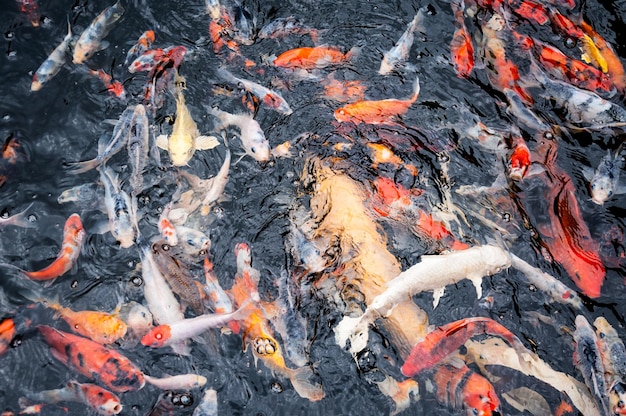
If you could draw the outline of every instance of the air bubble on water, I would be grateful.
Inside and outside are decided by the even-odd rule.
[[[71,287],[72,289],[76,289],[77,288],[79,283],[78,284],[78,280],[73,280],[71,283]]]
[[[11,119],[11,115],[9,114],[4,114],[2,117],[3,121],[10,121]]]
[[[9,50],[8,52],[7,50],[7,55],[9,58],[13,58],[17,56],[17,51],[13,50]]]
[[[36,222],[37,220],[37,216],[34,214],[29,214],[27,218],[29,222]]]
[[[564,43],[566,47],[571,49],[577,46],[577,42],[575,39],[571,37],[567,37],[564,42]]]
[[[535,285],[532,284],[529,286],[529,290],[532,292],[537,292],[538,289],[537,288]]]
[[[502,215],[502,219],[506,222],[510,222],[511,218],[511,215],[509,213],[505,213]]]
[[[437,14],[435,8],[430,4],[428,4],[426,9],[427,9],[426,13],[431,16],[433,16]]]
[[[49,17],[47,16],[43,16],[40,18],[40,22],[43,27],[48,27],[51,25],[52,21],[53,20]]]
[[[4,36],[5,40],[10,40],[14,39],[15,35],[15,32],[9,30],[9,31],[4,32]]]
[[[137,276],[135,276],[131,281],[131,282],[133,285],[138,287],[142,285],[143,283],[143,279],[141,277]]]

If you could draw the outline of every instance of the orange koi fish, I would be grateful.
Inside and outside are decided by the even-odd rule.
[[[258,306],[250,305],[250,315],[240,321],[243,331],[243,342],[252,346],[252,353],[256,362],[259,358],[272,372],[290,379],[294,388],[299,395],[312,401],[317,401],[322,399],[324,395],[321,386],[311,383],[308,378],[312,376],[312,370],[307,366],[296,369],[292,369],[286,366],[285,360],[280,345],[273,335],[263,311]],[[238,255],[238,273],[232,286],[231,291],[237,307],[241,308],[252,300],[258,302],[258,272],[250,267],[248,261],[249,248],[245,245],[238,245],[236,249],[242,255]]]
[[[593,43],[597,48],[598,52],[604,59],[606,63],[606,68],[612,82],[616,87],[620,93],[624,94],[626,91],[626,76],[622,62],[613,49],[589,24],[584,21],[581,21],[581,28],[591,39]]]
[[[467,414],[482,416],[500,415],[500,401],[492,384],[484,377],[474,372],[465,365],[457,366],[450,364],[442,364],[437,366],[433,376],[436,392],[436,396],[439,402],[450,406],[455,409],[463,408],[467,410]]]
[[[155,34],[153,30],[147,30],[141,35],[137,41],[129,50],[126,57],[125,61],[124,66],[127,67],[138,57],[140,56],[150,48],[155,39]]]
[[[126,357],[114,350],[105,347],[86,338],[64,332],[48,326],[43,325],[38,327],[46,342],[50,347],[51,354],[55,358],[86,377],[98,380],[108,388],[116,392],[136,391],[142,388],[145,384],[143,373]]]
[[[82,248],[86,233],[84,229],[79,215],[75,213],[67,219],[64,227],[63,238],[61,249],[56,259],[47,267],[38,271],[29,272],[27,271],[23,272],[31,279],[40,281],[47,280],[52,281],[72,269],[76,262]]]
[[[469,248],[469,245],[458,240],[446,227],[444,223],[433,218],[433,216],[420,210],[419,213],[419,217],[414,227],[419,233],[423,233],[434,240],[443,242],[448,247],[453,250],[463,250]]]
[[[98,77],[103,83],[107,91],[108,91],[116,97],[125,101],[126,97],[126,92],[123,85],[120,81],[112,79],[112,76],[107,73],[103,70],[93,70],[89,69],[88,72],[91,75]]]
[[[514,13],[523,18],[527,20],[538,24],[539,25],[544,25],[550,21],[550,17],[548,12],[545,7],[541,4],[531,0],[524,0],[514,5],[513,1],[507,1],[508,5]]]
[[[75,311],[69,308],[63,306],[57,302],[44,300],[43,303],[48,307],[56,311],[57,316],[67,322],[74,332],[90,339],[100,344],[110,344],[124,337],[127,331],[127,326],[125,322],[119,318],[118,314],[119,308],[113,313],[108,313],[100,311],[87,310],[81,311]]]
[[[373,184],[376,191],[373,209],[380,215],[386,217],[390,215],[395,215],[395,210],[405,210],[412,206],[412,202],[410,198],[411,192],[400,185],[396,184],[394,180],[386,177],[377,177]]]
[[[399,169],[404,168],[408,170],[415,178],[418,172],[416,166],[409,164],[407,164],[386,145],[378,143],[367,143],[366,145],[370,151],[370,156],[372,160],[372,165],[374,168],[378,168],[379,164],[383,164],[387,163],[392,165]]]
[[[515,181],[521,181],[527,173],[531,163],[531,158],[529,149],[525,141],[519,132],[516,132],[511,138],[511,146],[512,151],[509,157],[508,163],[509,177],[510,178]]]
[[[8,349],[12,340],[17,334],[15,327],[14,319],[9,317],[10,318],[4,318],[0,323],[0,356],[2,356]]]
[[[451,57],[456,72],[459,77],[466,78],[471,74],[474,66],[474,51],[473,44],[464,21],[463,10],[463,3],[462,0],[460,6],[453,2],[451,4],[455,17],[455,24],[456,28],[450,46]]]
[[[317,46],[315,47],[305,47],[288,50],[279,55],[273,62],[275,66],[284,68],[295,69],[305,69],[307,70],[316,69],[339,65],[350,61],[360,52],[360,47],[354,47],[345,54],[339,48],[331,46]]]
[[[323,96],[327,99],[339,102],[350,102],[359,101],[364,99],[365,87],[359,80],[336,80],[334,77],[330,76],[325,80],[323,81],[324,89]]]
[[[26,17],[33,27],[37,27],[40,25],[40,21],[41,17],[37,0],[17,0],[18,5],[20,13],[26,16]]]
[[[4,142],[0,150],[0,187],[4,184],[13,172],[19,162],[28,161],[28,156],[25,152],[20,141],[17,136],[11,134]]]
[[[439,327],[427,334],[422,341],[418,342],[413,348],[401,368],[402,373],[408,377],[412,377],[435,366],[461,346],[469,339],[476,335],[487,334],[501,337],[514,346],[524,348],[519,339],[505,327],[492,319],[484,317],[476,317],[462,319]]]
[[[411,105],[417,100],[420,90],[419,77],[416,77],[412,96],[406,100],[394,99],[390,99],[371,101],[360,101],[346,105],[334,111],[334,118],[340,122],[352,122],[358,124],[362,123],[371,124],[394,124],[397,117],[406,113]]]
[[[550,9],[550,19],[556,31],[559,32],[580,42],[580,48],[583,52],[582,57],[584,61],[589,63],[593,62],[594,65],[601,69],[603,73],[607,73],[608,69],[607,63],[605,58],[598,48],[594,41],[589,35],[585,33],[581,27],[577,25],[568,18],[555,9]]]

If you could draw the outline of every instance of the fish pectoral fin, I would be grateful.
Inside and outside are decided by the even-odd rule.
[[[593,169],[589,167],[583,167],[582,173],[586,180],[591,181],[593,178],[595,173],[594,169]]]
[[[614,190],[614,194],[626,194],[626,186],[622,185],[618,185]]]
[[[214,136],[198,136],[195,140],[195,148],[199,150],[206,150],[211,149],[216,147],[220,144],[218,139]]]
[[[468,278],[476,288],[477,297],[478,299],[482,297],[482,276],[468,276]]]
[[[441,287],[443,288],[440,288],[433,290],[433,308],[436,308],[438,305],[440,299],[443,295],[445,291],[445,287]]]
[[[168,150],[168,145],[169,139],[168,141],[169,136],[167,135],[159,135],[158,137],[157,135],[155,142],[157,146],[158,147],[165,150]]]

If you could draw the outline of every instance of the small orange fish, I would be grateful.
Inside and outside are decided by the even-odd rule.
[[[467,414],[482,416],[500,415],[500,401],[493,386],[487,379],[471,370],[465,364],[460,367],[450,364],[442,364],[437,366],[433,378],[436,389],[436,397],[440,403],[448,405],[455,409],[463,408],[467,410]]]
[[[100,311],[87,310],[81,311],[75,311],[56,302],[48,301],[42,302],[48,307],[56,311],[58,316],[68,323],[73,331],[94,341],[100,344],[110,344],[124,337],[127,331],[127,326],[125,322],[119,318],[117,309],[113,314]]]
[[[466,78],[471,74],[474,66],[474,51],[473,44],[464,21],[463,11],[459,6],[454,3],[451,3],[455,16],[455,24],[456,28],[450,46],[450,50],[453,64],[456,72],[459,77]]]
[[[397,117],[406,113],[411,105],[417,100],[420,89],[419,78],[416,77],[413,94],[409,99],[402,100],[398,99],[390,99],[371,101],[360,101],[346,105],[334,111],[334,118],[340,122],[352,122],[358,124],[362,123],[371,124],[394,124]]]
[[[415,229],[433,239],[437,241],[445,242],[446,246],[453,250],[463,250],[469,248],[469,245],[460,241],[445,227],[444,223],[433,218],[433,216],[420,210],[419,213],[419,217],[415,225]]]
[[[443,325],[430,332],[419,342],[414,346],[401,368],[402,373],[408,377],[412,377],[435,366],[465,343],[467,340],[476,335],[487,334],[501,337],[508,341],[512,346],[517,346],[523,348],[523,346],[517,337],[501,324],[489,318],[481,317],[475,317],[473,318],[466,318]]]
[[[84,229],[79,214],[72,214],[66,221],[64,228],[62,246],[57,258],[47,267],[38,271],[28,272],[28,271],[23,272],[31,279],[40,281],[47,280],[51,281],[71,270],[75,263],[80,253],[86,233]]]
[[[394,166],[398,169],[404,168],[408,170],[414,177],[417,176],[417,168],[413,165],[407,164],[388,147],[386,145],[378,143],[367,143],[366,145],[370,151],[370,156],[373,162],[372,166],[377,169],[380,164],[390,164]]]
[[[359,80],[337,80],[333,77],[329,77],[327,80],[323,81],[324,89],[323,96],[327,99],[339,102],[350,102],[359,101],[364,99],[365,87]]]
[[[0,323],[0,357],[7,351],[9,347],[11,342],[16,335],[15,323],[13,318],[4,318]]]
[[[143,373],[126,357],[114,350],[105,347],[86,338],[64,332],[48,326],[43,325],[38,327],[46,342],[50,347],[51,354],[57,359],[86,377],[98,380],[108,388],[116,392],[136,391],[142,388],[145,384]]]
[[[102,81],[104,85],[106,90],[116,97],[125,100],[126,98],[126,92],[123,85],[120,81],[111,79],[113,77],[101,69],[99,70],[93,70],[89,69],[89,74],[98,77]]]
[[[343,53],[339,48],[331,46],[317,46],[315,47],[304,47],[288,50],[279,55],[273,62],[275,66],[284,68],[295,69],[304,69],[308,70],[328,67],[329,66],[339,65],[351,61],[360,50],[360,47],[355,47],[346,53]]]
[[[539,25],[544,25],[550,21],[550,17],[548,12],[545,7],[541,4],[531,0],[525,0],[520,2],[512,8],[513,12],[519,16],[527,20],[538,24]],[[513,6],[513,2],[508,1],[509,6]]]

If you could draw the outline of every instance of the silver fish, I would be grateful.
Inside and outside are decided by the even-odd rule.
[[[414,36],[413,33],[419,29],[422,23],[424,15],[423,9],[420,9],[414,17],[403,34],[393,47],[384,54],[379,70],[379,74],[386,75],[395,69],[406,60],[414,40]]]
[[[62,388],[42,391],[28,395],[29,400],[53,404],[68,401],[82,403],[94,410],[100,415],[107,416],[117,415],[122,411],[123,407],[118,397],[112,393],[94,384],[88,383],[81,384],[75,381],[70,381]]]
[[[66,61],[66,56],[72,37],[71,27],[68,21],[68,33],[62,41],[39,67],[33,77],[31,85],[31,91],[39,91],[43,86],[47,82],[51,79],[58,73],[62,66]]]
[[[128,194],[120,188],[120,186],[117,175],[113,170],[105,166],[106,167],[100,168],[100,178],[104,186],[105,192],[105,203],[109,220],[110,231],[123,248],[128,248],[133,245],[136,235],[136,227],[137,221],[134,206]]]
[[[37,227],[36,223],[29,220],[26,213],[33,204],[32,203],[22,211],[7,218],[0,217],[0,227],[11,225],[19,227],[28,228],[33,228]]]
[[[91,57],[94,53],[109,45],[101,40],[109,33],[112,28],[114,23],[120,19],[125,10],[119,0],[115,4],[103,10],[82,33],[77,42],[74,48],[73,61],[76,64],[80,64]]]
[[[129,156],[131,168],[131,176],[129,181],[132,190],[130,195],[137,196],[143,189],[143,172],[147,164],[148,156],[150,149],[150,141],[151,131],[148,118],[146,114],[145,108],[142,104],[138,104],[134,110],[130,125],[129,138],[127,144],[127,151]]]

